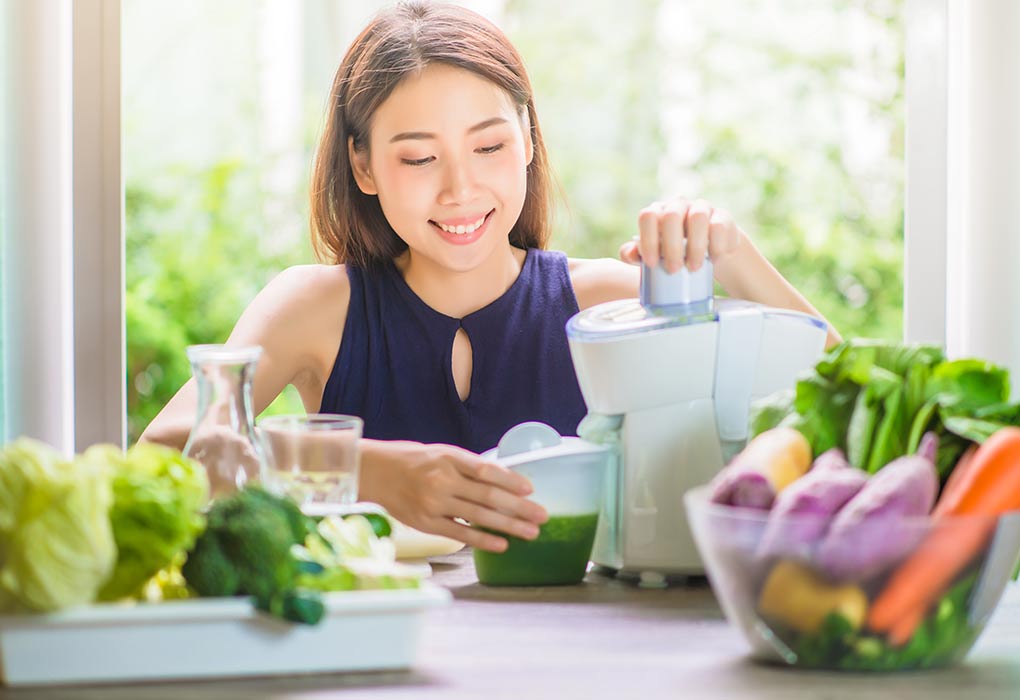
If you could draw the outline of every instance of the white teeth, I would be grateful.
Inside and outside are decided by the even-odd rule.
[[[485,215],[470,225],[447,226],[437,222],[437,225],[443,230],[449,233],[460,235],[471,233],[478,229],[485,222]]]

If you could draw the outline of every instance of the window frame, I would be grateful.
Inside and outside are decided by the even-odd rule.
[[[978,357],[1007,368],[1012,376],[1011,400],[1020,399],[1020,277],[1014,269],[1020,253],[1020,133],[1015,126],[1020,120],[1020,4],[958,0],[907,0],[905,23],[907,35],[906,73],[907,185],[905,208],[905,340],[940,343],[949,357]]]
[[[925,342],[944,345],[946,340],[947,257],[947,192],[948,144],[947,137],[948,103],[947,97],[948,41],[947,8],[945,0],[907,0],[905,7],[905,107],[904,280],[904,341],[909,342]],[[911,115],[926,115],[920,119],[911,119]]]
[[[124,190],[121,140],[121,0],[73,0],[73,170],[74,280],[74,448],[79,451],[99,442],[111,442],[123,447],[126,437],[125,237]]]
[[[35,0],[0,4],[4,34],[5,133],[3,246],[3,440],[24,435],[39,439],[68,454],[98,442],[125,443],[124,255],[123,194],[120,159],[120,0]]]

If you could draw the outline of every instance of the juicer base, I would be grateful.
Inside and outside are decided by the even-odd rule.
[[[599,564],[593,563],[590,572],[607,578],[611,578],[643,588],[688,587],[696,588],[708,586],[708,580],[704,573],[681,573],[634,569],[617,569]]]

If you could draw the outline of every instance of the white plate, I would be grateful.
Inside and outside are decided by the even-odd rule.
[[[447,604],[451,597],[448,590],[424,583],[420,589],[326,593],[326,616],[315,626],[288,623],[257,612],[247,598],[196,599],[146,604],[97,604],[49,614],[0,617],[0,678],[7,686],[242,676],[404,668],[413,663],[426,608]]]
[[[423,560],[429,557],[448,555],[457,552],[465,546],[462,542],[449,538],[422,532],[391,518],[393,530],[391,534],[396,550],[396,557],[401,560]]]

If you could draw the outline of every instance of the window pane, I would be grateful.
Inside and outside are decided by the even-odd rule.
[[[636,233],[636,211],[668,193],[703,198],[730,211],[771,260],[845,335],[898,338],[902,336],[903,86],[902,0],[630,0],[561,0],[553,13],[545,0],[481,0],[463,3],[503,25],[528,65],[550,154],[565,195],[551,245],[579,257],[615,255],[620,243]],[[333,72],[349,42],[383,1],[124,0],[124,116],[127,193],[127,287],[129,431],[132,440],[190,373],[182,350],[187,343],[223,341],[244,306],[275,272],[290,264],[313,261],[307,238],[307,177]],[[294,394],[288,395],[280,410],[300,410]]]
[[[191,374],[183,349],[189,344],[223,342],[245,306],[274,273],[291,264],[312,261],[306,233],[308,148],[314,128],[303,90],[303,5],[289,2],[125,0],[124,5],[124,126],[127,230],[126,305],[127,322],[129,443]],[[302,410],[291,391],[284,396],[282,410]]]
[[[543,0],[508,1],[506,24],[527,62],[539,95],[539,110],[553,160],[566,192],[570,211],[553,243],[577,255],[614,255],[621,241],[635,233],[634,212],[661,194],[700,197],[730,211],[771,260],[846,336],[902,337],[903,193],[903,0],[847,3],[841,0],[669,0],[562,2],[555,13],[543,12]]]

